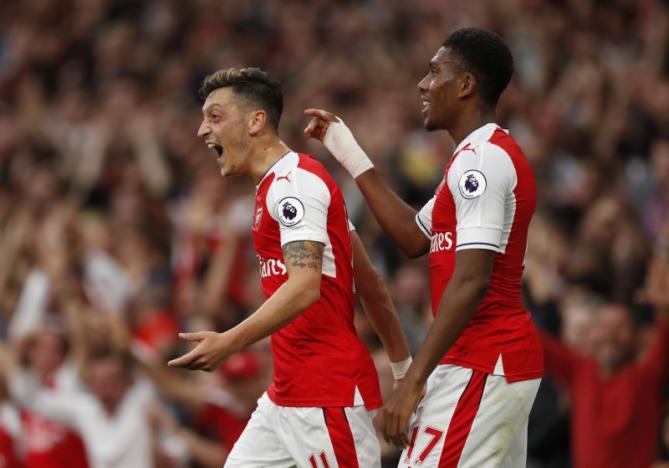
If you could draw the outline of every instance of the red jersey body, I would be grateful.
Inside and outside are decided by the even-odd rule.
[[[534,324],[521,302],[521,278],[523,271],[528,229],[536,204],[535,180],[528,162],[519,147],[510,135],[492,122],[477,129],[460,143],[446,167],[444,177],[433,198],[421,209],[416,218],[418,225],[431,240],[429,256],[433,314],[437,313],[441,299],[454,271],[456,252],[465,249],[487,249],[496,252],[491,281],[486,295],[466,327],[440,363],[456,365],[498,375],[505,375],[508,382],[538,378],[543,375],[543,354]]]
[[[58,468],[66,466],[75,468],[87,468],[88,464],[84,445],[80,437],[68,427],[45,418],[33,412],[25,411],[23,415],[23,427],[27,448],[25,468]]]
[[[16,454],[14,439],[0,426],[0,468],[21,468],[21,465]]]
[[[253,225],[253,239],[261,270],[261,287],[265,297],[270,297],[288,278],[286,266],[283,262],[282,246],[293,241],[315,241],[324,244],[320,300],[271,336],[271,344],[274,368],[273,381],[267,394],[275,404],[284,406],[323,407],[348,407],[364,404],[368,410],[381,406],[379,384],[375,367],[367,349],[358,337],[354,327],[354,307],[352,253],[345,203],[341,192],[321,163],[306,155],[291,152],[275,163],[268,171],[258,185]]]
[[[89,467],[86,451],[81,437],[69,427],[41,416],[28,410],[24,410],[21,415],[26,446],[25,463],[25,468],[58,468],[64,466],[75,468],[85,468]],[[67,364],[58,369],[47,386],[51,392],[70,391],[79,387],[76,371]]]

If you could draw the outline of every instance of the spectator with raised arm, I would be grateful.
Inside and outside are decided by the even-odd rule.
[[[648,349],[641,353],[638,349],[639,334],[630,307],[619,303],[604,304],[598,307],[591,339],[592,357],[566,345],[543,330],[540,334],[545,352],[546,373],[567,390],[572,403],[571,440],[575,468],[619,467],[624,468],[647,468],[655,458],[663,410],[666,381],[669,373],[669,262],[658,255],[652,260],[647,279],[646,296],[655,309],[656,321],[653,338]]]

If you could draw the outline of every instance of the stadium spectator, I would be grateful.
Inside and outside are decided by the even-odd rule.
[[[628,307],[619,303],[604,304],[597,308],[590,345],[578,350],[563,344],[544,331],[541,335],[545,351],[546,373],[567,389],[570,397],[572,410],[571,439],[575,467],[649,467],[656,455],[664,397],[664,390],[669,370],[669,337],[667,299],[669,271],[665,260],[655,259],[649,272],[648,292],[657,310],[657,323],[655,327],[655,336],[647,350],[639,350],[637,345],[639,337],[632,314]]]
[[[42,416],[78,431],[84,443],[91,468],[105,468],[127,466],[146,468],[153,467],[153,458],[150,429],[147,412],[150,403],[155,396],[151,386],[146,380],[133,378],[129,361],[121,356],[109,354],[90,357],[85,368],[87,389],[83,391],[70,391],[48,392],[28,371],[16,370],[10,373],[10,385],[13,398],[26,408]],[[58,461],[55,466],[63,466],[70,461]]]

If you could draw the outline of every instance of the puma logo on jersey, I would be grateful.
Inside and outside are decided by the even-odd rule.
[[[277,182],[281,180],[285,180],[290,183],[291,182],[289,178],[289,177],[292,172],[293,171],[289,172],[286,175],[282,176],[277,176],[276,179]]]
[[[453,249],[453,232],[448,232],[442,233],[434,233],[431,239],[430,251],[431,253],[445,251]]]
[[[464,152],[469,151],[473,153],[475,155],[477,155],[477,153],[476,149],[472,147],[470,143],[468,143],[456,153],[455,154],[457,155]]]

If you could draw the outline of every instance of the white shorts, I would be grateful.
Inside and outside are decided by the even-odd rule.
[[[520,468],[526,466],[528,419],[541,379],[528,380],[509,384],[504,376],[487,374],[483,372],[452,365],[438,365],[427,381],[427,393],[409,422],[409,434],[410,446],[403,451],[398,467],[443,468]]]
[[[225,464],[226,468],[302,467],[307,468],[380,468],[380,448],[372,422],[374,412],[367,411],[364,406],[323,408],[317,407],[287,407],[275,405],[265,393],[258,401],[258,405],[245,429],[231,451]]]

